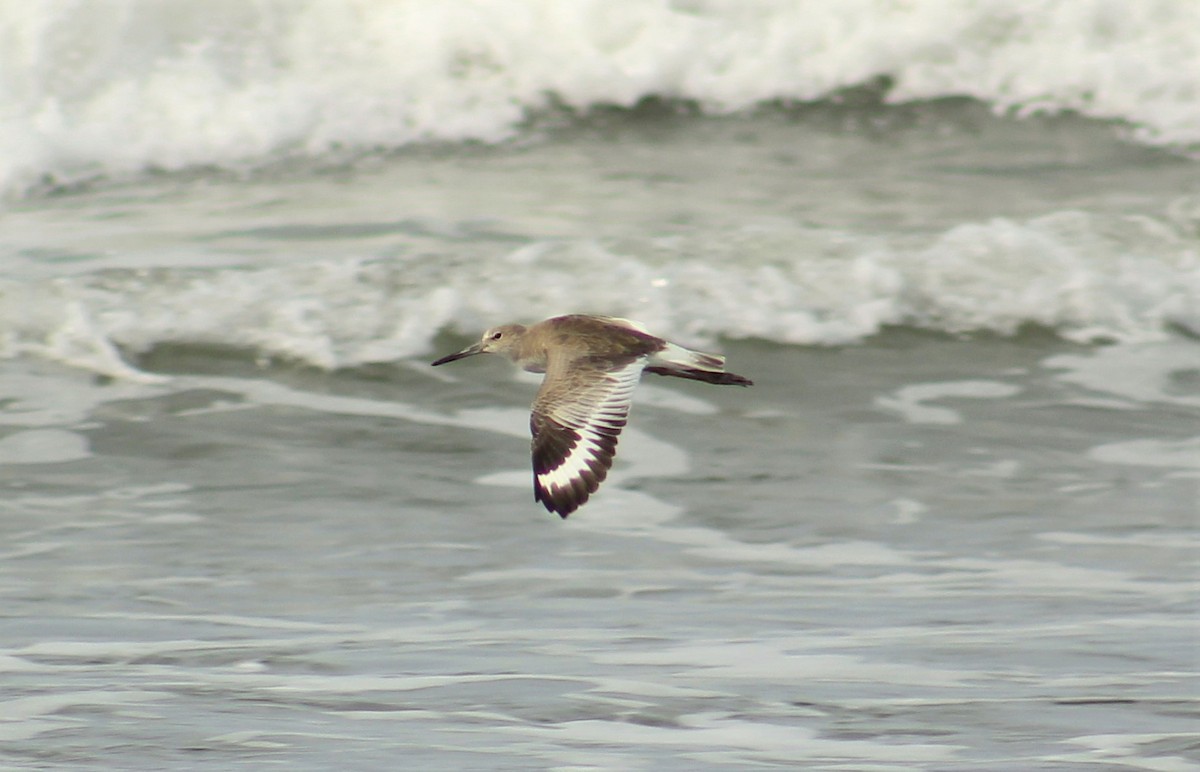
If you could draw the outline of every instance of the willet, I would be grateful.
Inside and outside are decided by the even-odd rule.
[[[548,319],[529,327],[512,323],[488,329],[478,343],[433,362],[434,367],[480,353],[502,353],[525,370],[546,374],[532,406],[531,422],[535,501],[564,518],[588,500],[606,477],[613,460],[619,434],[626,423],[634,388],[643,371],[716,384],[750,386],[753,381],[724,370],[724,357],[693,351],[652,335],[637,324],[625,319],[587,315],[568,315]]]

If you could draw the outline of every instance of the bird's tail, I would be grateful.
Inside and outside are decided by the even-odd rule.
[[[754,385],[752,381],[739,375],[725,371],[725,360],[723,356],[694,351],[668,342],[663,349],[652,356],[646,366],[645,371],[667,376],[696,380],[714,384],[747,386]]]

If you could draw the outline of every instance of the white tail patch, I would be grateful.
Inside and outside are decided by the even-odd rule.
[[[661,351],[654,354],[650,359],[649,364],[670,369],[677,368],[694,369],[712,372],[724,372],[725,362],[724,356],[694,351],[672,343],[667,342]]]

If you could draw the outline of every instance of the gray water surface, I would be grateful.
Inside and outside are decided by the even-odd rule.
[[[759,382],[747,391],[654,379],[641,386],[614,475],[584,509],[562,522],[531,501],[524,411],[534,388],[495,360],[466,361],[448,375],[416,366],[326,374],[302,369],[265,373],[244,360],[179,349],[153,360],[170,384],[103,383],[49,366],[5,365],[6,382],[27,389],[4,413],[34,419],[51,404],[78,409],[62,426],[9,433],[0,450],[40,451],[43,463],[8,463],[2,469],[0,666],[4,671],[0,753],[7,765],[138,769],[197,768],[723,769],[769,766],[821,769],[1197,769],[1197,538],[1196,393],[1177,388],[1197,364],[1190,342],[1140,350],[1075,348],[1046,338],[960,340],[897,331],[858,348],[807,350],[760,344],[727,345],[730,362]],[[1101,373],[1127,370],[1132,356],[1145,371],[1141,400],[1106,387]]]

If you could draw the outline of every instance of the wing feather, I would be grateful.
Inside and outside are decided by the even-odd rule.
[[[584,503],[606,477],[614,458],[619,434],[626,424],[634,389],[648,358],[643,354],[607,369],[591,366],[578,366],[549,373],[534,403],[531,421],[535,500],[564,518]]]

